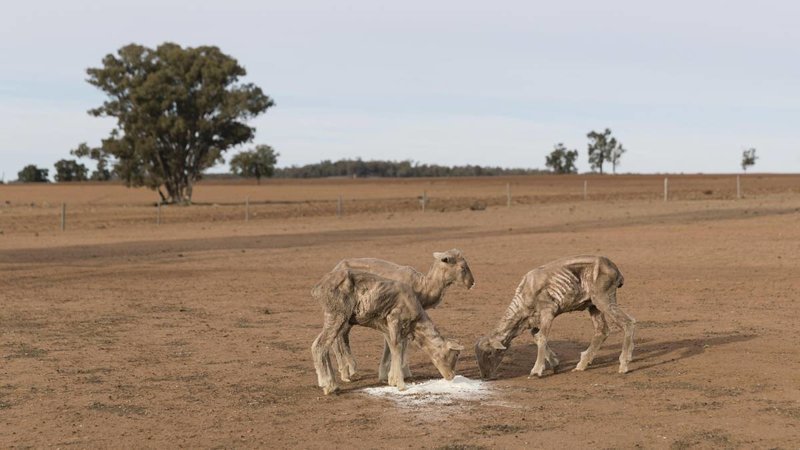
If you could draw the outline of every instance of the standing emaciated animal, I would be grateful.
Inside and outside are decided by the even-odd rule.
[[[345,259],[338,263],[334,270],[351,269],[372,273],[388,279],[399,281],[410,286],[424,309],[434,308],[440,304],[448,287],[457,282],[470,289],[474,286],[475,281],[465,257],[459,249],[452,249],[447,251],[433,253],[434,261],[426,274],[421,273],[412,267],[399,265],[388,261],[374,258],[361,258]],[[346,326],[334,350],[342,380],[348,382],[356,376],[356,364],[350,353],[349,340],[350,327]],[[386,341],[379,369],[379,380],[387,382],[390,363],[390,349]],[[404,377],[411,377],[406,355],[406,344],[402,343]]]
[[[452,381],[458,356],[463,347],[456,343],[443,338],[427,315],[410,287],[403,283],[383,278],[374,274],[346,269],[339,269],[326,274],[314,287],[311,292],[313,297],[320,302],[324,311],[324,329],[314,341],[311,348],[319,385],[327,396],[338,389],[333,373],[329,353],[344,328],[359,325],[369,327],[382,332],[390,348],[391,362],[388,378],[389,384],[401,390],[405,388],[402,366],[402,344],[408,340],[415,342],[430,356],[434,364],[445,379]]]
[[[546,361],[555,369],[559,365],[555,355],[547,345],[547,341],[553,319],[559,314],[588,309],[594,326],[594,335],[588,349],[581,353],[581,358],[574,370],[583,372],[592,361],[597,351],[609,334],[608,321],[614,322],[624,330],[625,335],[619,362],[619,373],[626,373],[632,357],[635,320],[624,312],[617,304],[616,294],[617,288],[622,287],[624,279],[616,265],[606,257],[586,255],[557,260],[528,272],[523,278],[505,314],[492,332],[478,341],[475,346],[476,355],[482,378],[489,378],[493,376],[512,340],[526,329],[530,329],[538,347],[537,358],[530,375],[542,376]]]

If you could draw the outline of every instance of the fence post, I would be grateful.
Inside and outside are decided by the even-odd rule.
[[[337,203],[337,213],[336,211],[337,217],[341,217],[342,216],[343,202],[342,195],[339,195]]]
[[[427,193],[424,189],[421,202],[422,212],[424,213],[426,209],[427,199]]]
[[[249,196],[246,196],[245,203],[245,220],[246,222],[249,221]]]
[[[583,187],[583,198],[584,200],[588,200],[588,180],[584,180]]]
[[[510,186],[510,183],[507,183],[506,187],[507,195],[507,207],[510,208],[512,203],[512,198]]]
[[[737,175],[736,180],[737,199],[741,199],[741,190],[740,175]]]
[[[162,202],[160,198],[157,203],[157,219],[156,224],[160,226],[161,222],[161,210]]]
[[[62,232],[65,231],[66,221],[66,206],[65,202],[62,202],[61,207],[61,215],[60,228]]]
[[[668,200],[668,192],[669,190],[668,179],[666,176],[664,179],[664,202],[667,202]]]

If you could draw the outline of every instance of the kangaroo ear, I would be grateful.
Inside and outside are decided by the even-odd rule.
[[[462,351],[464,350],[464,346],[457,343],[457,342],[447,340],[446,344],[447,348],[451,350]]]
[[[433,254],[434,258],[441,261],[450,264],[454,263],[453,262],[453,258],[446,252],[434,252]]]
[[[508,348],[507,347],[503,345],[500,341],[496,340],[492,340],[491,339],[490,344],[493,349],[500,350],[505,350]]]
[[[339,279],[338,280],[337,286],[339,286],[341,290],[348,292],[352,290],[354,285],[354,281],[353,281],[351,272],[348,270],[342,270],[340,274],[338,274]]]

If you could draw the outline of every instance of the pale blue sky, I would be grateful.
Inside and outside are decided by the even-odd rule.
[[[99,143],[112,127],[112,121],[88,117],[86,110],[102,103],[101,93],[85,82],[85,68],[99,65],[102,57],[133,41],[153,47],[166,40],[189,46],[212,44],[238,59],[249,70],[246,80],[260,85],[278,104],[253,122],[258,130],[255,143],[269,143],[281,153],[280,166],[347,157],[414,160],[427,163],[543,167],[544,157],[558,141],[580,151],[580,169],[587,170],[585,133],[608,126],[629,150],[619,170],[626,172],[738,172],[742,148],[755,146],[760,156],[756,172],[800,172],[800,36],[800,3],[788,1],[677,1],[667,2],[615,1],[507,2],[433,1],[376,2],[372,1],[125,1],[44,1],[5,4],[0,21],[0,170],[8,181],[28,162],[49,168],[79,142]]]

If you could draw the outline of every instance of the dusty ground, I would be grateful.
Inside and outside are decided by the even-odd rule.
[[[545,447],[574,448],[797,448],[800,441],[800,360],[799,355],[800,177],[747,177],[748,197],[735,201],[730,177],[686,177],[672,181],[677,199],[666,204],[659,200],[662,177],[607,177],[589,182],[599,190],[589,202],[581,201],[582,177],[511,179],[518,197],[510,210],[503,205],[506,180],[282,182],[264,186],[200,186],[197,198],[210,204],[168,211],[174,220],[157,227],[150,220],[152,193],[105,186],[48,187],[0,186],[0,230],[0,447],[265,447],[288,448],[370,447],[477,448]],[[631,374],[616,374],[621,333],[613,333],[588,372],[569,373],[592,334],[586,313],[560,316],[554,324],[553,346],[565,371],[529,380],[535,348],[529,335],[515,341],[486,399],[408,408],[358,392],[374,385],[382,338],[372,330],[355,329],[351,341],[363,376],[337,396],[325,397],[317,387],[308,347],[321,328],[321,311],[307,294],[316,279],[343,257],[374,255],[426,269],[433,251],[459,247],[466,253],[478,284],[471,292],[455,286],[431,315],[444,334],[466,344],[457,372],[472,379],[478,376],[471,344],[497,322],[524,272],[553,258],[580,253],[604,253],[617,263],[627,278],[618,300],[639,322]],[[221,199],[248,194],[265,213],[245,224]],[[57,232],[57,206],[63,197],[95,216],[74,219],[66,232]],[[431,363],[415,350],[411,364],[417,382],[439,377]],[[336,191],[347,191],[355,207],[339,220],[331,215]],[[422,214],[410,196],[424,188],[442,203]],[[486,211],[471,211],[466,207],[477,198],[490,204]]]
[[[656,201],[663,200],[664,176],[621,175],[617,176],[571,175],[558,176],[410,179],[356,179],[264,180],[259,186],[252,182],[203,182],[195,189],[194,208],[164,206],[161,210],[161,224],[182,224],[204,222],[239,222],[245,218],[245,201],[249,200],[250,218],[254,220],[284,219],[298,217],[329,217],[336,214],[338,197],[342,197],[344,215],[364,213],[396,213],[422,210],[420,200],[424,192],[428,199],[426,211],[450,212],[464,210],[477,202],[489,206],[506,206],[508,188],[511,192],[513,205],[536,205],[579,201],[583,199],[584,183],[587,183],[587,198],[594,201],[645,200]],[[69,183],[62,185],[0,185],[0,233],[44,233],[60,230],[61,203],[66,203],[66,229],[87,231],[147,227],[157,223],[157,194],[145,188],[130,189],[120,185],[85,183]],[[728,200],[736,198],[736,175],[669,175],[669,195],[671,200]],[[742,194],[746,197],[783,193],[800,194],[800,175],[771,175],[749,174],[741,178]]]

